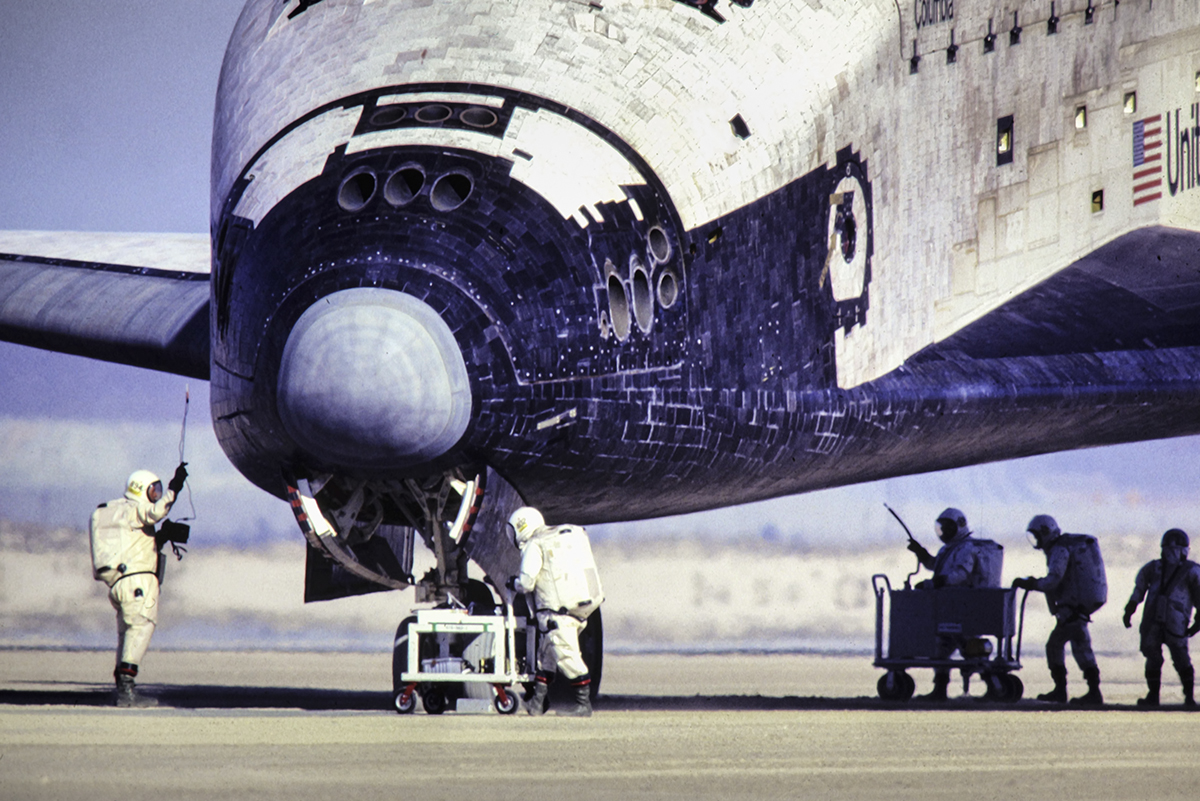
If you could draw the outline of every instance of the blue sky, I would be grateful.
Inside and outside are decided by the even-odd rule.
[[[196,232],[207,231],[209,145],[215,89],[223,51],[241,5],[241,0],[88,2],[78,0],[7,3],[0,48],[0,229]],[[176,461],[185,384],[192,388],[187,444],[201,539],[246,542],[299,537],[286,505],[247,484],[222,457],[211,430],[204,383],[0,343],[0,517],[82,526],[92,505],[118,494],[125,474],[142,465],[168,474]],[[882,505],[886,501],[902,512],[915,532],[932,545],[931,518],[947,504],[962,507],[982,534],[1017,538],[1030,516],[1043,511],[1055,514],[1066,529],[1098,533],[1140,533],[1156,538],[1170,525],[1200,533],[1200,437],[1052,455],[879,482],[681,518],[599,527],[594,533],[615,537],[702,534],[729,537],[766,534],[815,544],[856,543],[903,536]]]

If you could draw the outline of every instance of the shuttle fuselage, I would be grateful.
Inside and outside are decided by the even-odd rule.
[[[281,493],[280,473],[339,478],[386,496],[413,478],[490,466],[550,516],[590,522],[683,512],[892,475],[1089,445],[1199,431],[1195,316],[1155,320],[1152,298],[1127,341],[1100,329],[1125,325],[1130,297],[1147,298],[1139,282],[1165,253],[1194,280],[1200,192],[1191,192],[1195,134],[1174,119],[1195,123],[1197,10],[1190,3],[1058,4],[1058,31],[1048,34],[1049,4],[929,3],[767,3],[722,7],[723,23],[683,3],[267,2],[248,3],[229,46],[218,96],[213,157],[212,400],[220,442],[240,470],[265,489]],[[1171,157],[1160,198],[1136,204],[1131,141],[1139,123],[1158,114],[1170,122]],[[1042,295],[1095,291],[1108,280],[1111,307],[1049,304],[1045,330],[1023,309]]]

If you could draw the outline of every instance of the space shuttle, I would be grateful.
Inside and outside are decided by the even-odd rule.
[[[291,504],[308,546],[307,600],[415,585],[419,600],[464,596],[472,560],[500,586],[519,559],[503,525],[515,506],[533,504],[550,520],[584,524],[686,513],[869,480],[1076,448],[1200,433],[1200,3],[1178,0],[249,0],[227,45],[213,126],[210,238],[0,232],[0,339],[207,380],[221,448],[246,479]],[[420,578],[411,574],[415,542],[435,552],[438,567]]]

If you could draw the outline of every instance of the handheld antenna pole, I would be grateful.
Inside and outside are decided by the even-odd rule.
[[[895,510],[893,510],[885,501],[884,506],[904,529],[908,537],[911,542],[917,542],[907,526]],[[905,578],[905,589],[911,589],[911,578],[919,573],[922,565],[918,556],[916,568]]]
[[[181,464],[185,462],[186,427],[187,423],[188,412],[190,404],[190,387],[185,384],[185,406],[181,428],[181,432],[179,444],[179,459]],[[193,521],[197,518],[192,495],[190,481],[185,481],[185,486],[187,489],[190,511],[190,515],[186,517],[180,518],[180,521]]]
[[[189,406],[190,404],[190,390],[189,386],[185,384],[185,408],[181,428],[181,433],[179,447],[179,456],[180,462],[184,461],[185,444],[186,436],[186,426]]]

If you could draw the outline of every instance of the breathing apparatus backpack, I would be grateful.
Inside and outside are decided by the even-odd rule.
[[[1076,608],[1089,615],[1101,608],[1107,602],[1107,584],[1105,568],[1097,539],[1093,536],[1081,534],[1063,534],[1059,542],[1055,542],[1052,547],[1066,547],[1070,554],[1070,560],[1062,581],[1052,599],[1056,605]]]
[[[583,527],[565,525],[549,529],[537,535],[537,546],[542,549],[543,563],[538,582],[539,606],[543,605],[551,611],[585,620],[602,604],[604,596],[589,540]],[[543,578],[550,579],[543,588]]]
[[[1000,588],[1004,555],[1003,546],[993,540],[974,540],[977,558],[976,575],[972,577],[973,581],[971,586],[986,588]]]
[[[91,515],[89,528],[94,579],[104,581],[110,588],[121,575],[117,567],[124,548],[124,534],[126,527],[119,519],[117,508],[103,503]]]

